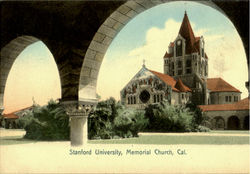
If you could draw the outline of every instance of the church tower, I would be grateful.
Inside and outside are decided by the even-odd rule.
[[[205,42],[203,36],[199,37],[195,37],[190,23],[187,15],[186,10],[184,16],[178,35],[174,41],[170,43],[166,52],[164,56],[164,73],[169,75],[177,79],[181,79],[183,83],[187,85],[192,91],[192,102],[198,104],[207,104],[208,99],[207,94],[207,88],[208,66],[208,58],[205,52]]]

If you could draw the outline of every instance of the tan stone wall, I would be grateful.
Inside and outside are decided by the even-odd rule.
[[[238,111],[210,111],[202,113],[209,117],[210,121],[211,124],[212,122],[212,120],[216,117],[222,117],[224,119],[225,125],[224,129],[228,129],[228,120],[231,116],[235,116],[239,119],[240,123],[240,129],[243,129],[244,121],[245,117],[249,115],[249,110],[240,110]],[[211,128],[214,129],[214,127]]]
[[[171,98],[171,105],[178,105],[180,103],[179,98],[179,93],[178,92],[174,92],[173,90]]]
[[[234,96],[237,96],[238,97],[238,101],[241,100],[241,93],[235,92],[214,92],[210,93],[210,104],[228,104],[236,102],[235,100],[234,102]],[[226,98],[225,97],[227,96],[231,96],[231,102],[226,102]]]

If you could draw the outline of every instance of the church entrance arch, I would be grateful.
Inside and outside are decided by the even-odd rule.
[[[220,116],[216,116],[218,117],[214,117],[212,121],[212,128],[218,130],[224,130],[225,126],[225,120]]]
[[[243,126],[245,127],[242,127],[246,130],[249,130],[249,115],[247,116],[245,116],[244,121],[244,125]]]
[[[228,118],[228,130],[239,130],[240,128],[240,121],[238,117],[236,116],[232,116]]]

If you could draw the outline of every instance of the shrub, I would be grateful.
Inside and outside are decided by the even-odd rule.
[[[145,110],[145,115],[149,120],[149,126],[146,128],[150,131],[165,132],[184,132],[191,131],[192,129],[192,114],[187,108],[169,105],[166,101],[157,104],[149,105]]]
[[[91,139],[104,139],[121,137],[124,138],[136,136],[138,136],[138,132],[144,130],[148,123],[148,120],[144,118],[144,113],[140,111],[137,111],[133,109],[130,109],[126,108],[112,98],[109,99],[105,101],[99,102],[94,112],[91,113],[88,119],[88,137]]]
[[[18,122],[21,126],[23,126],[26,131],[26,133],[24,137],[29,139],[44,140],[68,140],[69,138],[69,131],[70,133],[69,124],[69,118],[60,104],[55,102],[56,101],[50,100],[47,106],[39,107],[41,106],[34,106],[33,111],[29,112],[26,116],[22,117]]]
[[[204,131],[201,131],[206,129],[207,131],[205,131],[205,132],[209,131],[210,130],[207,126],[211,123],[209,121],[209,117],[208,117],[204,114],[202,114],[202,111],[196,104],[190,103],[186,105],[186,109],[187,107],[193,114],[192,122],[192,126],[194,131],[199,131],[204,132]],[[202,127],[204,128],[201,128]]]
[[[144,114],[145,113],[141,111],[137,111],[133,109],[123,109],[115,119],[114,124],[114,128],[117,135],[124,138],[127,137],[133,137],[138,136],[138,132],[144,130],[148,124],[148,119],[145,119]]]

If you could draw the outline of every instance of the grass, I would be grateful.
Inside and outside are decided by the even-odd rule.
[[[145,136],[141,136],[137,138],[118,139],[106,140],[89,140],[88,143],[93,144],[163,144],[161,145],[170,144],[197,144],[201,145],[203,144],[220,145],[224,145],[245,144],[249,144],[249,136],[241,136],[243,137],[237,136],[177,136],[157,135],[149,135]]]
[[[8,136],[6,137],[0,137],[0,145],[10,145],[21,144],[34,143],[39,141],[33,140],[25,139],[21,136]]]
[[[212,131],[206,133],[211,135],[210,136],[198,135],[187,135],[183,136],[173,135],[142,135],[138,137],[132,138],[120,139],[98,140],[89,140],[88,143],[93,144],[162,144],[160,145],[168,144],[166,145],[173,144],[190,144],[209,145],[207,144],[216,145],[230,145],[249,144],[250,138],[250,136],[229,136],[231,135],[225,136],[212,136],[211,134],[215,133],[220,134],[242,134],[244,135],[249,134],[249,131]],[[43,142],[41,141],[25,139],[20,135],[16,136],[8,136],[0,137],[0,145],[6,145],[25,144],[30,143]]]
[[[250,133],[249,130],[213,130],[207,133],[214,133],[229,134],[249,134]]]

